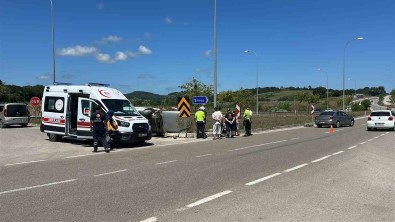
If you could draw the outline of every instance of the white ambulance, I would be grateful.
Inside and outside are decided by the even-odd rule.
[[[96,105],[100,105],[104,111],[113,110],[115,119],[119,126],[119,134],[118,142],[123,143],[135,143],[142,144],[147,140],[152,139],[151,127],[148,120],[139,113],[122,93],[116,89],[110,88],[106,84],[90,83],[86,85],[74,85],[58,83],[44,88],[42,103],[42,122],[40,128],[42,132],[47,133],[50,141],[59,141],[62,137],[66,137],[80,139],[93,139],[90,129],[90,117],[93,112]]]

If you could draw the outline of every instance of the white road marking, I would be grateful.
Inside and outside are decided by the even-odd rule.
[[[158,163],[156,163],[156,165],[160,165],[170,163],[175,162],[178,160],[173,160],[171,161],[164,162]]]
[[[228,190],[226,191],[224,191],[208,197],[204,198],[193,203],[187,205],[186,208],[190,208],[200,205],[213,200],[225,195],[230,194],[228,193],[232,193],[232,191]],[[185,208],[183,208],[179,210],[184,210]]]
[[[300,137],[296,137],[296,138],[289,139],[291,140],[295,140],[300,139]]]
[[[78,158],[78,157],[91,156],[93,155],[104,154],[101,152],[97,153],[87,154],[82,155],[78,155],[74,156],[64,157],[63,159]]]
[[[376,137],[373,138],[375,139],[380,138],[378,137],[380,136],[376,136]]]
[[[127,169],[123,169],[123,170],[116,171],[104,173],[95,175],[93,176],[101,176],[106,175],[113,174],[121,172],[123,172],[127,171]]]
[[[72,180],[68,180],[56,182],[45,184],[33,186],[21,188],[16,189],[12,190],[4,191],[0,192],[0,195],[10,193],[22,191],[28,190],[36,188],[44,187],[49,186],[56,185],[64,183],[72,182],[78,180],[76,179],[70,179]]]
[[[288,141],[286,140],[279,140],[281,141],[276,141],[267,143],[254,145],[240,148],[235,149],[231,150],[227,150],[230,151],[234,151],[246,149],[255,147],[268,145],[278,143]]]
[[[382,134],[379,136],[384,136],[386,134]]]
[[[306,163],[299,165],[295,167],[285,170],[283,171],[286,172],[290,172],[298,169],[308,165],[309,164]]]
[[[333,155],[337,155],[344,152],[345,151],[339,151],[332,154]]]
[[[330,157],[332,155],[328,155],[326,156],[325,156],[321,158],[317,159],[313,161],[310,162],[315,163],[321,161]]]
[[[360,145],[362,145],[366,143],[366,140],[365,142],[361,142]]]
[[[373,140],[374,139],[371,139],[367,140],[367,142],[369,142]]]
[[[389,134],[389,132],[384,133],[387,134]]]
[[[213,155],[211,154],[204,154],[206,155],[194,156],[198,158],[200,157],[203,157]]]
[[[277,176],[281,175],[281,173],[276,173],[271,175],[255,180],[256,181],[251,181],[251,182],[244,184],[248,186],[256,184],[269,179],[274,177]]]
[[[157,220],[157,218],[156,217],[152,217],[147,219],[146,219],[142,221],[139,222],[156,222]]]
[[[37,160],[35,161],[24,162],[14,163],[4,165],[6,166],[11,166],[15,165],[28,164],[30,163],[43,162],[47,160]]]
[[[357,147],[357,145],[353,145],[355,146],[352,146],[348,148],[346,148],[350,150]]]

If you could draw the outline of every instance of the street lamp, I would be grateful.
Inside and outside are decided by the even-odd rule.
[[[54,1],[50,0],[51,6],[51,22],[52,26],[51,24],[52,36],[52,63],[53,79],[53,83],[54,85],[56,81],[55,80],[55,62],[54,45],[54,24],[53,7],[53,2]]]
[[[329,87],[328,89],[328,75],[325,71],[320,68],[318,68],[318,72],[319,71],[325,72],[323,73],[326,74],[326,98],[327,96],[326,100],[327,98],[326,102],[327,106],[327,111],[329,108],[329,104],[328,93],[329,95],[328,91]]]
[[[256,113],[258,114],[259,107],[258,96],[258,71],[259,73],[258,68],[258,57],[257,53],[251,50],[245,50],[244,53],[253,53],[255,55],[256,59]]]
[[[345,59],[346,49],[347,47],[352,41],[357,40],[362,40],[365,38],[361,37],[357,37],[357,38],[352,39],[347,42],[344,47],[343,52],[343,100],[342,98],[343,106],[343,111],[345,111]]]
[[[217,31],[216,22],[217,24],[216,17],[216,0],[214,0],[214,107],[217,107]]]

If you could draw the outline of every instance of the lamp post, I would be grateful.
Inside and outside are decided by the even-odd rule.
[[[329,107],[329,99],[328,94],[329,96],[328,89],[329,89],[328,86],[328,75],[325,71],[320,68],[318,68],[318,72],[319,71],[325,72],[323,73],[326,74],[326,97],[327,111]]]
[[[347,47],[352,41],[357,40],[362,40],[365,38],[361,37],[357,37],[357,38],[352,39],[347,42],[344,47],[343,52],[343,100],[342,98],[343,105],[342,103],[343,107],[342,106],[344,112],[345,110],[345,62],[346,58],[345,60],[346,49]]]
[[[55,78],[55,61],[54,44],[54,24],[53,7],[53,2],[54,1],[50,0],[51,6],[51,22],[52,26],[51,24],[52,36],[52,65],[53,79],[53,83],[54,85],[56,81]]]
[[[216,22],[217,24],[216,17],[216,0],[214,0],[214,107],[217,107],[217,31]]]
[[[253,53],[255,55],[256,59],[256,112],[258,115],[259,107],[258,92],[258,72],[259,74],[258,65],[258,56],[256,52],[251,50],[245,50],[244,53]]]

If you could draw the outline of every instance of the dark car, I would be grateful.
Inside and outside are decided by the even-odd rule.
[[[325,111],[320,113],[320,115],[315,118],[315,123],[319,128],[323,126],[324,125],[331,125],[335,127],[345,126],[343,125],[353,126],[354,124],[354,118],[346,113],[342,111]]]

